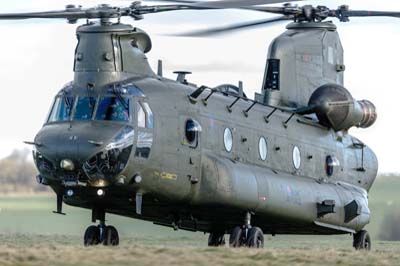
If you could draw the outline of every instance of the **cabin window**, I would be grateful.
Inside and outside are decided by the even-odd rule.
[[[340,165],[340,163],[338,159],[334,156],[328,155],[326,158],[326,162],[325,167],[327,176],[330,177],[334,174],[335,167],[341,166]]]
[[[230,128],[225,128],[224,133],[224,145],[225,149],[227,152],[231,152],[233,147],[233,137],[232,132]]]
[[[296,170],[300,169],[301,163],[301,154],[300,149],[296,146],[294,146],[292,154],[293,165]]]
[[[267,157],[268,150],[267,143],[266,139],[263,137],[262,136],[259,140],[259,155],[261,160],[265,161]]]
[[[185,137],[189,145],[194,148],[197,147],[198,143],[199,134],[202,130],[201,126],[197,121],[190,119],[186,121],[185,130]]]

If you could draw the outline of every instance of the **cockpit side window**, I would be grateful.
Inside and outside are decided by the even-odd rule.
[[[154,118],[153,113],[148,104],[149,103],[143,102],[138,102],[137,108],[138,116],[138,127],[152,129],[154,128]]]
[[[54,104],[49,117],[48,121],[49,123],[59,121],[66,121],[70,120],[71,116],[72,109],[74,105],[75,98],[73,97],[57,97]]]
[[[93,115],[96,102],[96,98],[92,97],[79,97],[76,107],[75,113],[74,116],[74,120],[91,120]]]
[[[145,128],[146,126],[146,115],[142,106],[142,103],[138,102],[137,106],[138,122],[138,127]]]
[[[149,103],[144,102],[143,105],[145,111],[146,117],[146,127],[150,129],[153,129],[154,127],[154,117],[153,113],[148,104]]]
[[[153,113],[147,103],[139,100],[135,103],[137,103],[137,125],[139,129],[138,134],[135,156],[139,158],[145,159],[149,158],[151,149],[153,142],[153,134],[154,122]]]
[[[98,106],[96,114],[96,120],[114,121],[121,122],[127,122],[131,120],[130,99],[126,98],[108,97],[101,97]]]

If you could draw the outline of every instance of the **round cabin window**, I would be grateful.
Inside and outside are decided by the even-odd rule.
[[[197,121],[190,119],[188,120],[187,120],[185,128],[185,136],[189,144],[197,144],[198,135],[202,130],[201,126],[200,125]]]
[[[335,168],[336,167],[340,166],[340,163],[338,159],[334,156],[329,155],[326,157],[326,161],[325,168],[327,176],[330,177],[334,174]]]
[[[227,128],[224,131],[224,143],[225,149],[227,152],[231,152],[233,145],[233,137],[231,129]]]
[[[265,138],[263,137],[262,136],[259,140],[259,155],[261,159],[261,160],[265,161],[267,157],[267,153],[268,151],[267,146],[267,142]]]
[[[300,149],[296,146],[294,146],[292,155],[293,163],[294,168],[298,170],[300,168],[301,164],[301,156]]]

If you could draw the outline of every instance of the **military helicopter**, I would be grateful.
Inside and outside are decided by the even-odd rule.
[[[229,234],[229,246],[234,247],[264,247],[264,234],[314,234],[319,235],[352,234],[355,249],[371,249],[371,239],[364,227],[369,223],[368,192],[376,177],[378,165],[376,157],[370,148],[347,132],[352,127],[368,128],[378,118],[374,105],[367,100],[357,101],[343,86],[343,50],[335,25],[325,19],[332,17],[344,22],[355,16],[400,16],[398,12],[354,11],[343,5],[335,10],[323,7],[285,5],[281,7],[258,6],[264,4],[291,2],[276,0],[229,0],[206,2],[182,1],[178,4],[146,5],[136,2],[127,7],[103,5],[87,9],[69,4],[65,10],[33,13],[0,14],[0,19],[63,18],[72,24],[84,18],[87,22],[76,29],[78,42],[74,57],[74,79],[57,93],[45,123],[35,139],[26,143],[34,146],[33,157],[39,172],[37,181],[52,188],[57,196],[57,214],[63,214],[63,203],[92,210],[92,223],[84,233],[84,245],[119,245],[118,229],[105,223],[106,212],[143,220],[174,228],[209,233],[208,246],[225,245],[225,234]],[[285,32],[273,41],[269,51],[262,90],[252,100],[246,96],[242,86],[224,84],[213,88],[192,84],[186,79],[187,72],[179,72],[177,80],[163,78],[161,63],[156,74],[152,70],[145,55],[151,48],[151,39],[143,30],[119,22],[121,17],[127,16],[137,20],[147,14],[183,10],[205,10],[223,8],[242,8],[283,15],[276,18],[187,34],[203,35],[281,21],[292,21]]]

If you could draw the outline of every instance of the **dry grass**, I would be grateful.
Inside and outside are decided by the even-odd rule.
[[[214,265],[244,266],[251,265],[311,265],[355,265],[400,265],[400,242],[386,242],[377,240],[380,231],[392,234],[387,225],[381,221],[386,215],[398,213],[400,204],[398,194],[400,186],[400,178],[379,179],[371,192],[372,223],[367,228],[373,235],[373,252],[355,252],[351,246],[352,239],[350,235],[338,236],[266,236],[265,248],[261,250],[218,248],[206,248],[207,236],[202,234],[181,231],[175,232],[171,229],[153,225],[147,222],[109,215],[109,223],[117,227],[121,237],[121,245],[117,247],[99,247],[83,248],[81,236],[90,220],[90,211],[64,206],[68,216],[55,215],[50,212],[55,206],[55,194],[38,196],[18,195],[14,197],[0,197],[0,266],[92,266],[147,265],[152,266],[175,265],[189,266]],[[394,220],[395,229],[397,224]]]
[[[208,265],[309,265],[400,265],[400,243],[392,242],[380,242],[373,252],[355,252],[350,247],[342,248],[316,248],[312,242],[303,241],[303,247],[267,248],[260,250],[242,248],[238,249],[197,247],[193,246],[171,246],[156,244],[139,244],[137,239],[126,239],[123,244],[118,247],[108,247],[100,246],[84,248],[77,237],[20,235],[14,236],[0,236],[4,243],[0,245],[0,266],[40,266],[47,265],[56,266],[63,265],[67,266],[138,265],[150,266],[161,265],[180,265],[184,266],[195,265],[199,266]]]

